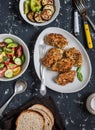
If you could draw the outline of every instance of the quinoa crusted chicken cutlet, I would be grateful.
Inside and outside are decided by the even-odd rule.
[[[63,35],[55,33],[51,33],[47,35],[46,35],[44,39],[46,44],[60,48],[65,48],[66,46],[67,44],[68,46],[68,41],[67,40]]]
[[[72,62],[74,61],[68,58],[62,58],[62,59],[53,64],[51,68],[52,71],[62,72],[66,72],[71,70],[72,67],[74,62]]]
[[[62,58],[63,54],[63,50],[62,50],[58,48],[51,48],[41,60],[42,64],[47,67],[51,67],[52,63],[53,64]]]
[[[74,62],[74,66],[78,67],[82,65],[82,56],[80,52],[80,51],[73,47],[73,48],[68,49],[64,52],[65,56],[66,57],[73,60]]]
[[[65,85],[69,83],[73,82],[76,74],[76,71],[72,70],[69,71],[64,73],[60,73],[55,80],[57,84],[61,85]]]

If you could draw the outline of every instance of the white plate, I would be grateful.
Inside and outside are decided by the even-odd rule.
[[[37,26],[42,26],[47,25],[53,21],[55,20],[59,13],[60,9],[60,1],[58,0],[54,0],[55,8],[55,12],[50,20],[47,21],[42,23],[32,22],[26,17],[26,14],[24,14],[24,2],[27,0],[20,0],[19,5],[19,10],[21,15],[26,22],[32,25]]]
[[[49,88],[55,91],[63,93],[71,93],[76,92],[82,89],[86,86],[90,79],[92,70],[90,61],[87,53],[84,48],[81,44],[73,35],[66,31],[60,28],[52,27],[45,29],[39,36],[36,42],[34,50],[34,63],[36,72],[39,78],[40,78],[39,65],[40,65],[39,62],[39,44],[44,44],[44,36],[50,33],[58,33],[63,35],[67,38],[69,43],[68,48],[70,47],[74,47],[80,51],[82,55],[83,59],[82,72],[83,76],[83,80],[81,83],[77,78],[77,76],[74,80],[73,83],[70,83],[64,86],[63,86],[56,84],[53,80],[55,76],[56,78],[57,73],[49,70],[47,69],[46,68],[44,72],[45,76],[45,85]],[[50,49],[50,46],[47,45],[47,50]]]

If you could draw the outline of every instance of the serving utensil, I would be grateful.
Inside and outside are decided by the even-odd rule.
[[[40,62],[40,68],[39,66],[40,72],[41,84],[40,89],[40,93],[42,96],[46,95],[46,91],[45,78],[44,74],[45,68],[41,63],[41,61]],[[44,45],[39,45],[39,57],[40,61],[42,59],[45,54],[46,50],[46,46]]]
[[[2,118],[2,113],[3,113],[7,106],[13,98],[15,95],[22,93],[26,90],[27,86],[27,83],[23,80],[18,80],[15,85],[14,93],[8,100],[0,109],[0,115]]]
[[[90,31],[89,26],[87,22],[88,18],[89,18],[86,12],[86,9],[82,2],[79,0],[80,1],[75,2],[77,1],[74,1],[77,8],[81,15],[82,15],[84,23],[84,28],[86,36],[87,44],[89,49],[93,48],[93,45]]]

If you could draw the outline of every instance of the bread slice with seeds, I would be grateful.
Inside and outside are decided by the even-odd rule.
[[[49,117],[51,120],[53,126],[54,124],[54,117],[52,113],[48,108],[43,105],[39,104],[36,104],[32,106],[32,109],[36,109],[44,111]]]
[[[36,108],[33,106],[34,107],[30,107],[29,110],[33,110],[42,114],[45,119],[45,125],[44,130],[52,130],[53,125],[52,121],[48,115],[47,113],[42,110],[38,108]]]
[[[34,111],[28,110],[24,111],[18,116],[18,117],[16,121],[16,130],[44,130],[44,117],[39,113]]]

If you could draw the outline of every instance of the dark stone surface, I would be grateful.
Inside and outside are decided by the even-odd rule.
[[[60,0],[61,6],[60,13],[56,19],[55,21],[54,21],[50,24],[46,26],[40,27],[35,27],[30,25],[24,21],[20,15],[19,10],[19,0],[5,0],[7,1],[0,0],[0,33],[10,33],[19,36],[27,45],[29,47],[31,58],[29,66],[27,70],[19,79],[23,79],[27,81],[28,85],[28,88],[25,93],[16,96],[11,102],[8,106],[5,112],[11,111],[14,109],[18,108],[31,97],[35,95],[41,97],[40,92],[39,94],[40,81],[37,76],[34,68],[33,59],[33,51],[36,39],[42,30],[48,27],[59,27],[64,29],[68,31],[73,34],[73,10],[71,5],[72,5],[71,1],[69,0],[67,4],[64,4],[64,0]],[[83,29],[83,25],[81,17],[79,15],[80,23],[80,34],[78,38],[79,40],[85,48],[90,58],[92,65],[92,75],[90,81],[86,87],[82,90],[76,93],[68,94],[61,94],[53,91],[49,89],[47,89],[47,95],[45,96],[52,96],[55,101],[56,102],[63,119],[65,123],[66,130],[95,130],[95,116],[91,115],[86,109],[85,103],[87,98],[91,93],[95,92],[95,41],[95,32],[94,32],[91,27],[91,31],[94,47],[92,50],[87,49],[84,31]],[[5,101],[12,95],[13,91],[13,87],[16,81],[15,79],[14,81],[6,82],[0,82],[0,106],[2,106]],[[93,22],[95,23],[95,13],[94,0],[87,0],[86,5],[87,5],[88,13]]]

